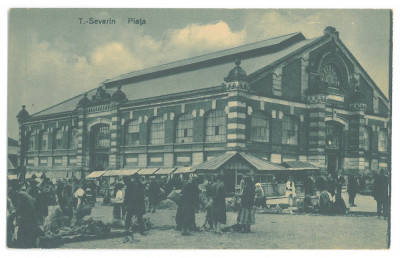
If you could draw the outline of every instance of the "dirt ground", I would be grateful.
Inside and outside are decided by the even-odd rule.
[[[60,248],[115,249],[125,248],[130,249],[218,249],[378,249],[387,248],[388,230],[388,222],[375,216],[333,216],[311,215],[267,214],[256,214],[256,224],[252,226],[252,233],[247,234],[243,233],[227,232],[220,236],[211,231],[202,231],[193,233],[189,236],[183,236],[177,231],[171,228],[175,225],[175,210],[159,210],[155,213],[145,214],[156,227],[165,226],[170,229],[152,229],[147,236],[135,235],[139,242],[133,242],[123,243],[123,238],[108,239],[66,244]],[[112,207],[106,206],[96,206],[92,212],[92,216],[97,219],[101,219],[105,222],[112,222]],[[230,211],[227,215],[227,226],[235,223],[237,214]],[[196,222],[199,227],[204,223],[205,213],[196,213]]]

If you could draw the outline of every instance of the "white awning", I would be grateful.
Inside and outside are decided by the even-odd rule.
[[[178,167],[174,173],[175,174],[191,173],[192,173],[196,170],[191,167]]]
[[[101,176],[106,172],[104,171],[95,171],[91,173],[87,176],[85,177],[88,179],[93,178],[97,178]]]
[[[138,172],[139,175],[150,175],[157,171],[160,168],[143,168],[145,169],[140,169]]]

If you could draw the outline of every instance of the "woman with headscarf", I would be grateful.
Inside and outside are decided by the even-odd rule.
[[[252,181],[251,177],[245,177],[244,180],[245,184],[244,185],[243,191],[241,195],[241,209],[239,215],[239,224],[242,225],[242,230],[246,233],[251,232],[250,227],[250,226],[255,224],[254,208],[255,189],[254,185]]]
[[[264,193],[264,191],[260,183],[256,183],[258,184],[255,184],[255,206],[260,207],[265,207],[266,205]]]
[[[293,181],[293,177],[291,176],[290,175],[289,179],[286,184],[286,195],[288,198],[288,200],[289,206],[293,206],[294,201],[294,197],[296,197],[296,194],[295,185]]]

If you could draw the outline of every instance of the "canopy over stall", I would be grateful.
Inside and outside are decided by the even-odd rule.
[[[105,173],[107,172],[105,171],[94,171],[91,173],[87,176],[86,175],[86,179],[93,179],[97,178],[101,176]]]
[[[237,152],[235,153],[227,153],[216,157],[210,160],[198,165],[192,168],[198,171],[206,171],[204,170],[212,171],[216,171],[226,166],[231,169],[234,167],[229,163],[235,163],[237,169],[241,170],[245,170],[249,169],[249,167],[255,170],[255,172],[262,171],[283,171],[287,170],[287,169],[277,164],[267,161],[258,158],[249,154]]]
[[[179,167],[175,170],[174,174],[180,174],[191,173],[195,172],[195,169],[192,167]]]
[[[308,171],[317,172],[321,169],[308,162],[300,161],[285,161],[287,162],[283,162],[282,165],[283,166],[289,170],[292,171]]]
[[[140,169],[138,172],[139,175],[148,176],[146,175],[151,175],[156,172],[159,168],[142,168],[144,169]]]
[[[154,174],[155,175],[168,175],[172,174],[175,170],[177,168],[161,168],[157,170]]]

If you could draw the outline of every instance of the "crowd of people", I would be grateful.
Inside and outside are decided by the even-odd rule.
[[[368,179],[364,174],[358,177],[352,174],[348,175],[346,180],[344,176],[331,173],[326,177],[322,175],[318,175],[314,181],[314,176],[308,176],[304,183],[305,202],[306,207],[310,205],[310,197],[315,196],[319,196],[318,205],[319,211],[322,213],[333,213],[342,214],[346,212],[347,208],[345,202],[342,197],[342,190],[345,185],[348,195],[348,203],[350,207],[356,207],[355,201],[357,193],[361,191],[367,191],[367,180],[373,182],[372,185],[371,194],[377,202],[377,213],[379,218],[381,215],[386,219],[388,215],[388,202],[389,198],[388,193],[388,179],[383,169],[379,174],[375,173]],[[289,180],[286,189],[288,188]]]
[[[44,230],[55,232],[61,228],[72,226],[85,216],[90,214],[91,207],[96,201],[96,197],[100,194],[104,196],[103,204],[112,204],[114,221],[120,222],[127,232],[124,242],[135,241],[133,225],[137,225],[138,234],[147,235],[143,217],[146,212],[155,213],[160,201],[169,198],[175,200],[177,204],[176,217],[176,228],[184,236],[201,229],[196,225],[195,215],[201,209],[206,210],[203,228],[215,231],[219,235],[228,227],[243,233],[251,232],[251,226],[255,224],[254,207],[266,207],[266,199],[263,187],[260,183],[254,183],[251,176],[244,176],[240,183],[238,192],[233,195],[238,204],[236,225],[227,226],[227,208],[226,201],[227,193],[222,175],[214,175],[203,178],[196,175],[190,177],[185,173],[182,177],[173,177],[169,179],[150,177],[145,180],[137,174],[130,176],[124,176],[122,181],[118,181],[110,185],[108,180],[79,180],[75,178],[57,180],[55,184],[43,174],[38,178],[34,175],[29,179],[8,180],[7,221],[7,243],[8,247],[27,248],[37,247],[37,240]],[[332,173],[325,177],[321,175],[307,177],[303,184],[305,196],[304,201],[305,208],[311,204],[311,197],[318,196],[318,208],[321,213],[345,213],[347,208],[342,196],[342,189],[346,182],[345,178]],[[374,179],[372,194],[377,202],[377,211],[378,217],[388,218],[388,179],[382,170]],[[361,189],[366,187],[366,178],[357,178],[350,174],[347,178],[347,190],[349,197],[349,206],[356,206],[355,201],[356,193]],[[286,194],[290,206],[294,205],[294,200],[296,196],[296,188],[293,177],[289,177],[286,185]],[[49,217],[49,206],[55,206]],[[278,190],[273,187],[274,195],[279,194]],[[45,224],[45,217],[49,218]]]
[[[39,236],[43,235],[44,230],[56,231],[64,226],[69,226],[86,215],[91,212],[86,206],[96,198],[96,187],[94,183],[78,179],[74,177],[67,179],[58,179],[55,184],[43,173],[39,178],[34,174],[28,179],[22,178],[9,180],[8,185],[7,212],[7,244],[9,247],[22,248],[32,248],[37,247],[37,240]],[[49,214],[49,206],[56,206],[51,214]],[[45,217],[49,217],[49,221],[45,224]]]

